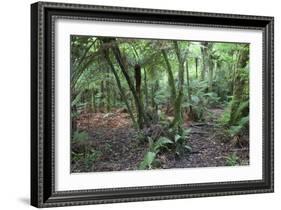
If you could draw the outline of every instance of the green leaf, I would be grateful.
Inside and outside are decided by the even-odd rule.
[[[166,147],[167,144],[171,144],[175,143],[166,137],[160,137],[154,144],[154,148],[153,148],[156,153],[160,152],[158,150],[161,148]]]
[[[226,158],[226,165],[229,166],[233,166],[238,165],[239,161],[238,163],[239,159],[239,157],[234,153],[232,154],[231,154],[227,157]]]
[[[192,148],[190,146],[186,145],[184,146],[186,150],[187,149],[190,153],[192,150]]]
[[[72,108],[74,106],[77,105],[81,98],[82,92],[81,92],[74,98],[76,99],[72,100],[71,105]]]
[[[196,104],[198,104],[200,102],[200,98],[197,96],[193,96],[195,95],[191,96],[192,101]]]
[[[152,166],[153,161],[155,160],[156,154],[157,153],[151,152],[147,152],[145,156],[144,155],[144,159],[140,164],[139,169],[143,169],[141,170],[145,169],[149,168],[149,170]]]
[[[240,103],[237,109],[234,114],[234,117],[232,118],[236,119],[234,120],[239,119],[239,117],[243,111],[249,107],[249,100],[247,100],[245,101]],[[236,120],[235,122],[237,122]]]
[[[175,142],[177,143],[179,139],[181,139],[183,137],[178,134],[176,134],[174,138]]]
[[[212,92],[208,92],[210,93],[205,93],[204,96],[215,97],[216,97],[216,94]]]
[[[173,143],[174,142],[169,139],[170,138],[164,137],[160,137],[157,141],[156,143],[158,144],[162,144],[161,145]]]
[[[148,137],[148,141],[150,150],[153,150],[154,144],[154,142],[152,138],[148,136],[147,139]]]

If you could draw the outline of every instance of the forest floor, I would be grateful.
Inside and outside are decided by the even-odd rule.
[[[127,113],[117,112],[113,113],[89,113],[80,115],[78,122],[78,128],[89,132],[89,139],[83,142],[83,148],[100,152],[94,162],[86,167],[84,163],[80,161],[72,162],[71,172],[87,172],[133,170],[137,170],[139,165],[148,149],[147,144],[141,143],[137,137],[137,131],[131,126],[131,121]],[[209,167],[226,166],[226,160],[229,155],[234,154],[239,158],[238,161],[239,165],[249,165],[249,150],[248,145],[239,146],[233,144],[233,141],[225,136],[221,128],[216,125],[216,121],[224,111],[218,107],[217,109],[210,109],[209,112],[211,113],[204,123],[187,122],[184,126],[191,128],[190,134],[188,140],[188,145],[192,147],[192,152],[187,152],[179,157],[172,152],[167,152],[160,154],[158,158],[160,161],[161,168],[184,168]],[[79,151],[82,147],[76,143],[72,143],[72,151]],[[248,135],[240,137],[247,139]]]

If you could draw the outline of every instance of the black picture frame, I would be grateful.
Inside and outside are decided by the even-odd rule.
[[[225,14],[178,11],[102,6],[57,3],[39,2],[31,5],[31,205],[38,207],[48,207],[123,202],[186,198],[257,193],[274,192],[274,153],[273,148],[274,130],[274,101],[273,84],[274,76],[273,72],[274,64],[274,17]],[[155,24],[168,24],[192,26],[200,26],[245,29],[261,30],[263,35],[263,84],[263,180],[212,183],[167,185],[143,187],[134,187],[103,189],[75,190],[67,191],[55,191],[54,142],[55,123],[54,82],[55,72],[53,60],[54,53],[53,48],[54,22],[57,16],[73,19],[83,18],[109,20],[119,22],[137,22]]]

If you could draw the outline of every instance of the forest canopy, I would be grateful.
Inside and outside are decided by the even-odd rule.
[[[72,172],[129,170],[164,168],[246,165],[249,163],[249,124],[249,43],[231,43],[200,41],[170,40],[106,37],[70,35],[71,53],[71,113],[72,121],[71,146],[72,150],[71,167]]]

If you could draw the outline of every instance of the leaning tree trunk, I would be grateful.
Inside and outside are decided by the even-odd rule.
[[[138,125],[140,129],[142,129],[145,123],[146,121],[147,123],[146,117],[141,99],[138,95],[138,94],[129,75],[127,71],[127,67],[126,67],[122,58],[120,50],[118,46],[119,45],[114,44],[114,46],[112,46],[112,49],[115,57],[126,80],[130,90],[132,93],[135,103],[138,114]]]
[[[143,105],[137,93],[133,83],[128,73],[127,66],[125,65],[124,58],[122,58],[121,52],[119,48],[115,38],[100,38],[101,41],[107,45],[106,47],[111,49],[114,55],[117,62],[120,67],[122,73],[125,78],[126,81],[133,96],[135,105],[136,106],[138,119],[137,122],[138,122],[138,126],[141,130],[143,127],[145,122],[147,122],[146,117],[144,110]]]
[[[83,73],[85,69],[93,63],[95,59],[93,58],[98,55],[98,52],[91,54],[88,60],[89,61],[85,61],[89,54],[90,54],[90,50],[94,44],[95,44],[96,40],[90,44],[86,49],[83,54],[81,58],[76,62],[78,62],[77,65],[75,61],[75,63],[71,62],[71,91],[74,91],[74,88],[80,77]],[[75,71],[72,70],[76,69],[75,70]]]
[[[104,54],[106,60],[111,69],[116,81],[117,85],[117,86],[119,90],[120,95],[125,104],[129,114],[131,118],[134,125],[138,125],[137,124],[132,111],[128,102],[124,91],[121,85],[121,82],[117,72],[114,66],[109,57],[108,52],[109,51],[105,51]]]

